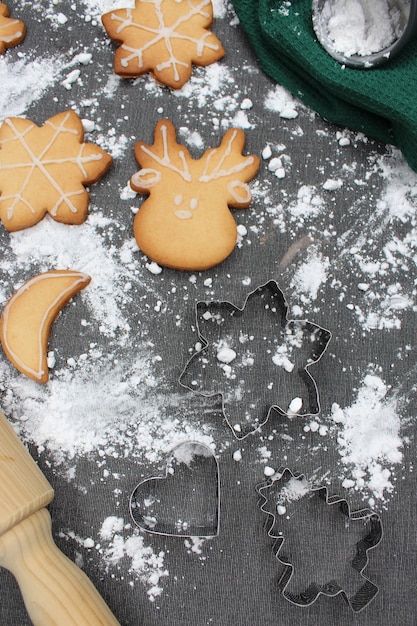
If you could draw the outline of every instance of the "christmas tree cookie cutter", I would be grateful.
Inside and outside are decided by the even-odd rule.
[[[278,561],[286,567],[277,584],[284,597],[293,604],[302,607],[311,606],[320,595],[332,597],[341,595],[354,612],[362,611],[375,597],[380,589],[363,574],[368,562],[368,552],[379,544],[383,535],[382,523],[378,514],[367,508],[352,512],[347,501],[338,495],[329,496],[327,487],[320,485],[311,485],[303,474],[293,473],[283,466],[274,476],[255,487],[259,497],[259,507],[267,516],[265,525],[268,536],[274,539],[273,550]],[[332,526],[326,532],[325,524]]]
[[[132,520],[142,530],[154,534],[179,537],[213,537],[218,535],[220,522],[220,483],[218,462],[211,447],[196,441],[185,441],[175,446],[168,455],[164,474],[147,478],[135,487],[130,498],[129,507]]]
[[[223,416],[237,439],[242,439],[265,424],[273,410],[286,417],[317,415],[320,411],[318,388],[308,369],[320,360],[326,350],[331,338],[329,331],[307,320],[291,320],[287,318],[288,306],[283,293],[276,282],[271,280],[248,294],[242,309],[228,301],[201,301],[196,304],[196,327],[199,341],[193,354],[182,371],[179,381],[182,386],[206,397],[221,396]]]

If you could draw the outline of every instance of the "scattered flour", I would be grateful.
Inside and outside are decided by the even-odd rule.
[[[67,66],[67,62],[64,56],[55,55],[32,59],[25,56],[14,61],[4,56],[0,56],[0,109],[2,118],[9,116],[18,116],[24,114],[31,104],[40,99],[46,92],[50,88],[60,81],[62,74]],[[38,121],[43,124],[43,119]]]
[[[279,113],[280,117],[287,119],[295,119],[298,115],[297,108],[302,106],[286,89],[279,85],[276,85],[273,90],[270,90],[267,94],[264,103],[265,108],[270,111]]]
[[[229,0],[212,0],[213,10],[213,14],[216,19],[219,19],[224,18],[227,16],[227,12],[229,5]]]
[[[325,204],[323,199],[317,191],[314,185],[302,185],[297,192],[296,200],[292,202],[288,208],[290,215],[297,219],[308,217],[317,216],[322,210]]]
[[[395,397],[387,397],[387,387],[380,377],[370,374],[365,376],[362,387],[358,391],[356,401],[350,406],[342,409],[336,402],[332,408],[331,418],[336,425],[335,430],[341,458],[345,472],[345,487],[355,487],[356,489],[370,492],[374,498],[383,499],[385,492],[392,492],[394,488],[392,470],[394,466],[401,463],[403,456],[401,450],[403,443],[401,437],[401,424]]]
[[[59,535],[69,541],[73,541],[81,547],[90,551],[95,549],[100,556],[107,571],[111,573],[123,562],[128,562],[129,585],[133,587],[137,579],[145,586],[149,600],[153,602],[162,594],[163,590],[160,581],[170,575],[164,564],[165,552],[156,553],[151,546],[146,545],[145,537],[137,530],[132,530],[131,524],[126,522],[122,517],[112,515],[105,518],[99,530],[99,538],[96,543],[91,537],[87,538],[78,537],[73,531],[61,531]],[[83,566],[81,561],[78,566]]]
[[[134,0],[81,0],[81,2],[85,7],[85,15],[89,20],[96,20],[101,26],[101,15],[112,10],[124,8],[129,8],[134,6]]]
[[[304,301],[312,301],[316,300],[322,287],[327,281],[329,271],[330,261],[318,252],[313,251],[309,253],[307,260],[298,267],[291,282],[291,288],[296,289]]]
[[[279,491],[279,504],[282,505],[285,503],[295,502],[305,496],[311,490],[311,486],[308,481],[305,477],[296,478],[292,476]]]
[[[112,363],[105,355],[97,354],[94,348],[72,360],[72,366],[56,371],[46,387],[41,387],[29,380],[22,380],[10,373],[7,364],[1,363],[2,389],[6,388],[3,401],[3,409],[16,420],[16,427],[22,437],[30,441],[41,451],[47,447],[54,459],[55,466],[71,467],[79,457],[99,458],[102,464],[107,456],[114,458],[146,458],[150,463],[154,463],[163,457],[171,447],[184,438],[184,432],[195,440],[210,445],[212,440],[207,430],[178,416],[178,399],[175,395],[159,394],[157,388],[161,381],[154,375],[152,366],[153,354],[145,345],[138,351],[131,365]]]
[[[200,108],[211,107],[220,112],[224,112],[227,106],[238,107],[236,97],[225,96],[224,92],[228,93],[231,87],[235,87],[235,80],[231,71],[227,66],[218,62],[202,68],[196,68],[189,80],[182,88],[174,91],[173,95],[181,99],[185,98],[188,102],[196,105]],[[150,83],[149,88],[153,90],[159,86]]]
[[[164,566],[164,552],[155,553],[152,547],[145,545],[144,537],[137,532],[130,531],[126,534],[115,532],[107,546],[103,548],[103,557],[109,568],[114,568],[121,560],[128,559],[129,565],[129,573],[136,576],[147,588],[147,595],[152,602],[163,593],[163,589],[160,584],[161,579],[168,576],[169,572]]]

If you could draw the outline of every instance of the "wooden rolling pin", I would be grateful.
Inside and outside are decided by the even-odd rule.
[[[0,565],[8,569],[15,577],[20,587],[25,605],[34,626],[115,626],[119,624],[87,576],[57,548],[52,537],[50,515],[46,508],[53,498],[54,491],[0,410]]]

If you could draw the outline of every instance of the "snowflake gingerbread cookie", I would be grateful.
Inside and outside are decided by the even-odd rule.
[[[70,110],[56,115],[47,120],[43,126],[39,127],[31,121],[23,118],[6,118],[0,127],[0,218],[8,231],[17,231],[31,226],[39,222],[48,212],[54,220],[68,224],[80,224],[86,219],[89,201],[89,195],[84,186],[97,182],[109,168],[112,162],[112,157],[95,144],[83,142],[84,133],[81,121],[74,111]]]
[[[6,4],[0,2],[0,54],[3,54],[8,47],[13,47],[19,44],[24,39],[26,31],[25,24],[20,20],[9,18],[9,10]]]
[[[142,169],[132,176],[130,183],[133,190],[149,195],[134,218],[134,234],[141,251],[158,264],[180,270],[199,271],[215,266],[229,256],[235,247],[237,239],[237,225],[228,207],[247,208],[252,198],[248,182],[256,175],[259,165],[259,159],[256,155],[243,156],[242,151],[246,140],[243,130],[232,128],[226,132],[219,147],[207,150],[200,159],[193,159],[186,148],[176,142],[176,133],[173,124],[167,120],[161,120],[156,126],[153,146],[138,141],[135,146],[135,157]]]
[[[218,38],[208,30],[213,20],[213,9],[211,0],[136,0],[135,7],[110,11],[102,16],[103,25],[110,38],[120,45],[115,52],[114,69],[117,74],[125,78],[136,77],[151,72],[158,81],[174,89],[181,88],[191,75],[192,64],[204,66],[215,62],[224,56],[224,50]]]

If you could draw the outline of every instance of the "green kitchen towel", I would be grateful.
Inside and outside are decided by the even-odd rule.
[[[263,69],[267,74],[328,121],[359,131],[382,142],[393,144],[399,147],[411,167],[417,172],[417,40],[409,42],[399,55],[385,64],[371,69],[353,69],[342,65],[331,57],[318,42],[313,29],[311,13],[311,0],[232,0],[235,10]]]

